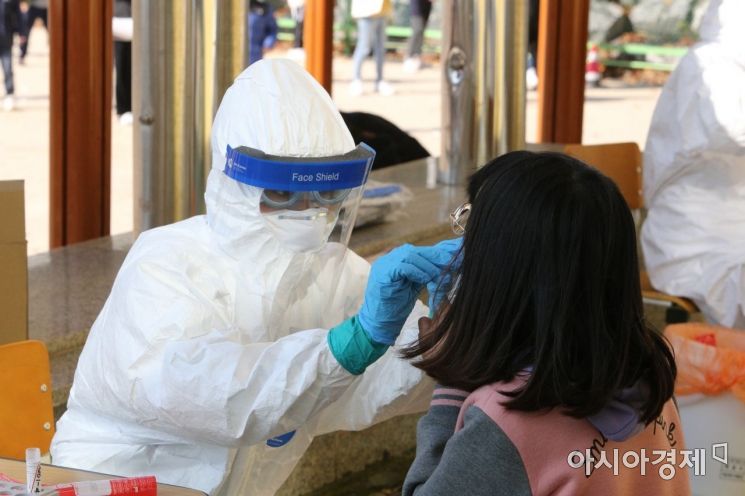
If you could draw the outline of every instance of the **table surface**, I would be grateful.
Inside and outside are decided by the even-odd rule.
[[[66,468],[43,464],[42,467],[42,478],[43,484],[56,484],[70,482],[77,482],[112,479],[120,477]],[[25,486],[25,462],[10,459],[0,458],[0,472],[22,482]],[[191,489],[163,484],[158,484],[158,496],[206,496],[203,492]]]

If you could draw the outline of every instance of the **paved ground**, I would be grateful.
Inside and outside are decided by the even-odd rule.
[[[48,58],[47,36],[43,28],[37,27],[32,34],[26,66],[15,66],[18,109],[10,113],[0,111],[0,179],[24,179],[26,183],[26,219],[30,255],[48,248],[49,171]],[[390,58],[385,68],[387,78],[397,90],[394,96],[382,97],[372,93],[374,65],[371,59],[362,67],[368,93],[355,99],[347,91],[352,71],[350,58],[338,57],[334,62],[334,97],[340,109],[348,111],[366,111],[382,115],[413,135],[434,155],[439,155],[440,97],[440,81],[439,66],[427,67],[415,74],[403,73],[401,61]],[[606,87],[587,89],[583,138],[586,143],[618,141],[635,141],[643,146],[648,125],[660,87],[630,88],[605,80]],[[111,233],[128,232],[132,227],[132,127],[120,125],[112,114],[112,204]],[[526,136],[529,142],[535,138],[536,113],[535,92],[528,96]]]
[[[37,26],[32,32],[25,66],[19,66],[14,57],[14,66],[17,108],[11,113],[0,110],[0,179],[25,179],[26,224],[29,255],[48,250],[49,236],[49,56],[46,30]],[[112,118],[112,203],[111,233],[119,233],[132,231],[132,127],[119,125],[114,112]]]

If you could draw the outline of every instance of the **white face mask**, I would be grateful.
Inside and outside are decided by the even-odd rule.
[[[311,208],[302,211],[282,210],[264,213],[263,217],[274,236],[285,248],[297,253],[303,253],[318,250],[326,243],[329,236],[334,227],[336,219],[330,215],[326,208]]]

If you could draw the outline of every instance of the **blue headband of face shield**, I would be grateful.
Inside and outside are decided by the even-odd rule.
[[[227,148],[224,174],[242,183],[264,189],[261,202],[275,208],[289,207],[305,194],[311,194],[320,204],[332,204],[341,203],[346,197],[351,189],[362,186],[366,181],[375,156],[375,151],[366,144],[362,143],[351,152],[333,157],[281,157],[270,155],[248,147]]]

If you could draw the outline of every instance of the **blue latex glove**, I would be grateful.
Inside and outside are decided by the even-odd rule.
[[[451,261],[454,253],[452,245],[439,246],[443,243],[434,246],[418,247],[406,244],[393,250],[373,263],[368,281],[363,304],[358,316],[359,323],[374,342],[392,345],[398,336],[420,293],[426,285],[438,277]]]
[[[442,301],[447,295],[452,288],[452,279],[450,271],[446,272],[442,272],[434,279],[427,284],[427,290],[429,295],[428,304],[430,311],[430,317],[434,316]],[[458,238],[446,240],[434,245],[435,248],[449,254],[451,262],[456,255],[459,257],[450,265],[450,270],[458,270],[462,261],[462,254],[461,250],[463,238]]]

